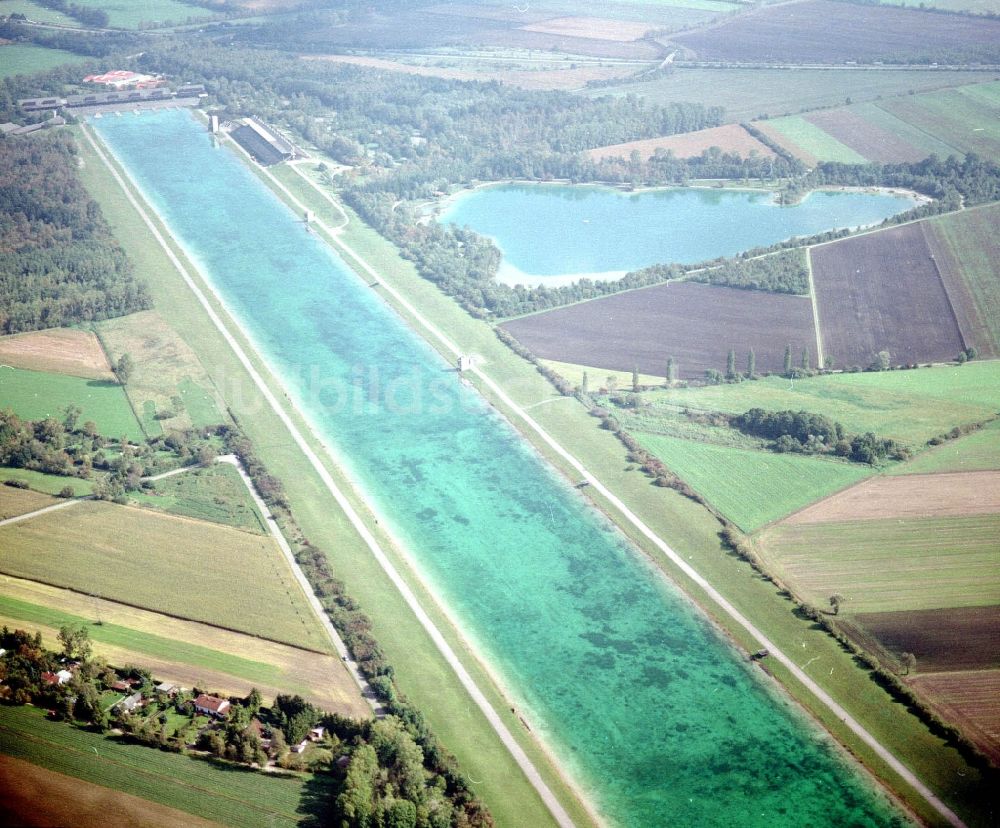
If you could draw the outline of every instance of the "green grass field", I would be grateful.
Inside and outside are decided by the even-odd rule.
[[[54,771],[153,801],[223,824],[243,828],[279,828],[311,821],[308,803],[325,794],[325,781],[321,778],[287,778],[241,770],[137,745],[128,745],[65,723],[47,721],[36,707],[0,707],[0,752],[25,760]]]
[[[132,651],[189,665],[223,672],[252,681],[274,684],[282,679],[282,671],[274,665],[222,652],[188,642],[179,641],[105,622],[97,625],[90,619],[48,607],[0,595],[0,615],[22,621],[58,628],[64,625],[85,626],[92,640]]]
[[[109,26],[113,28],[131,29],[144,28],[165,23],[183,24],[190,19],[203,19],[209,16],[209,12],[204,9],[173,0],[143,0],[139,2],[132,0],[73,0],[76,4],[83,7],[103,10],[108,14]]]
[[[872,431],[883,437],[891,437],[917,448],[933,437],[961,424],[979,422],[1000,411],[1000,361],[977,361],[961,366],[886,372],[834,374],[793,381],[775,377],[737,384],[651,391],[644,395],[655,407],[662,404],[739,414],[755,406],[769,410],[803,410],[826,415],[842,423],[846,430],[853,433]]]
[[[767,126],[772,128],[808,154],[821,161],[837,162],[851,164],[867,164],[867,159],[831,136],[819,127],[799,116],[789,116],[767,121]]]
[[[889,471],[891,475],[965,471],[1000,470],[1000,421],[994,421],[980,430],[955,440],[951,440],[939,446],[926,449],[907,463],[894,465]]]
[[[814,109],[844,105],[847,100],[858,102],[928,90],[993,79],[995,74],[975,72],[882,69],[875,71],[860,71],[847,69],[795,70],[767,69],[717,69],[676,67],[667,75],[653,80],[605,87],[580,93],[590,96],[637,94],[653,103],[666,104],[676,101],[689,101],[725,107],[726,121],[744,121],[762,117],[777,117]]]
[[[144,490],[131,495],[132,502],[169,513],[228,525],[251,532],[265,534],[266,530],[263,520],[235,467],[227,463],[218,463],[209,467],[195,469],[155,482],[153,491]]]
[[[330,645],[273,539],[213,524],[94,501],[0,529],[0,568],[4,573],[95,594],[113,600],[297,645],[328,651]]]
[[[0,46],[0,79],[22,74],[27,75],[48,70],[69,63],[82,63],[87,57],[62,50],[46,48],[32,44],[15,43]],[[0,5],[0,14],[4,13],[3,5]]]
[[[47,474],[31,470],[4,467],[0,467],[0,482],[8,479],[22,481],[35,491],[53,495],[57,494],[66,486],[70,486],[74,492],[74,496],[80,496],[92,494],[94,485],[94,480]]]
[[[729,447],[661,435],[639,434],[639,441],[722,513],[743,530],[749,532],[789,514],[824,496],[860,480],[872,473],[871,467],[826,459]]]
[[[159,434],[162,428],[171,429],[198,428],[228,421],[211,378],[200,360],[155,311],[145,311],[97,323],[94,328],[111,359],[116,360],[126,352],[133,359],[134,369],[126,390],[136,410],[141,412],[148,433]]]
[[[15,14],[22,14],[28,19],[43,23],[49,23],[67,26],[79,26],[80,24],[72,18],[60,12],[50,9],[28,0],[0,0],[0,14],[4,15]]]
[[[43,419],[51,416],[61,420],[63,410],[70,404],[77,405],[82,411],[80,422],[93,421],[102,435],[115,438],[124,435],[134,442],[144,441],[145,437],[121,386],[113,382],[93,380],[61,374],[33,371],[2,366],[0,370],[0,407],[11,409],[21,417],[28,419]]]
[[[995,603],[1000,589],[1000,569],[997,565],[997,539],[1000,535],[1000,515],[904,520],[893,519],[803,524],[780,524],[764,532],[758,544],[768,562],[806,601],[824,608],[830,595],[838,593],[845,597],[844,609],[850,613],[979,606]]]
[[[958,264],[960,276],[975,304],[978,320],[984,330],[975,333],[991,340],[995,354],[1000,355],[1000,241],[995,230],[1000,224],[1000,205],[994,205],[941,217],[929,222],[928,226],[940,242],[951,252],[953,260]]]

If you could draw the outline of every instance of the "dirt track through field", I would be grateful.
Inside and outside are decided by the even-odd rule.
[[[1000,513],[1000,471],[983,471],[872,478],[804,509],[787,519],[786,524],[800,524],[892,518],[925,518]]]

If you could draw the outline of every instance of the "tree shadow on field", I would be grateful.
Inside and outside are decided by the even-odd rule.
[[[87,387],[102,388],[117,388],[121,386],[116,380],[110,380],[92,379],[87,382]]]
[[[302,792],[297,811],[304,816],[300,825],[312,827],[333,824],[334,806],[339,786],[335,780],[329,775],[320,773],[309,776],[302,788]]]

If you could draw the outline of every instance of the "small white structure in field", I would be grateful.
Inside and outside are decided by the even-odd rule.
[[[307,209],[304,213],[304,220],[307,224],[315,222],[315,215],[314,211]]]
[[[472,369],[474,365],[473,357],[469,355],[462,355],[458,357],[457,366],[459,372],[464,372]]]
[[[217,134],[219,131],[219,116],[214,114],[210,116],[210,132],[213,134]]]

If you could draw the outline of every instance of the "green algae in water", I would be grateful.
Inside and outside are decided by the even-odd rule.
[[[213,148],[210,136],[185,112],[164,112],[99,120],[93,124],[283,377],[300,405],[347,463],[434,586],[580,785],[615,825],[884,826],[906,825],[905,817],[820,731],[771,690],[716,632],[605,519],[535,454],[515,432],[318,240],[227,150]]]

